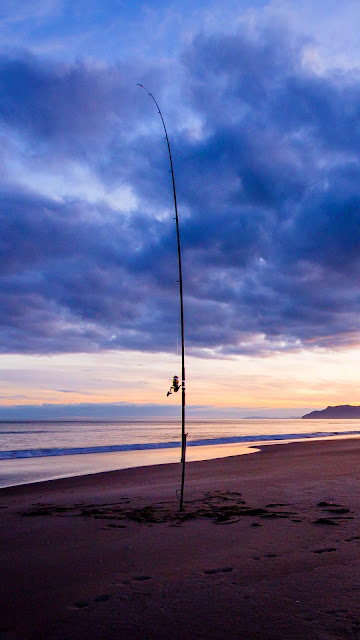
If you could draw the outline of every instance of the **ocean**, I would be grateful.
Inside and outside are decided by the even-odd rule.
[[[112,470],[172,462],[179,462],[180,454],[181,424],[179,420],[158,419],[144,420],[129,420],[106,421],[0,421],[0,487],[12,486],[34,482]],[[202,460],[232,455],[253,453],[260,444],[283,443],[308,439],[349,437],[360,436],[360,420],[245,419],[203,420],[188,419],[186,426],[188,434],[187,461]]]

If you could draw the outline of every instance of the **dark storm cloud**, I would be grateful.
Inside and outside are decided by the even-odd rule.
[[[26,352],[81,351],[131,345],[135,348],[141,344],[149,349],[156,326],[158,309],[164,307],[163,318],[171,306],[148,265],[141,264],[142,256],[134,268],[134,248],[147,244],[147,252],[161,263],[161,251],[156,257],[156,245],[160,242],[156,233],[156,221],[148,225],[149,233],[138,220],[119,219],[118,215],[105,209],[93,217],[93,209],[88,205],[84,216],[84,204],[75,202],[59,204],[26,194],[8,194],[0,199],[2,238],[0,247],[1,269],[0,317],[3,334],[2,351],[19,349]],[[151,242],[151,229],[157,239],[155,244]]]
[[[270,29],[260,33],[195,38],[178,61],[174,77],[160,65],[141,69],[140,63],[123,63],[115,67],[64,66],[24,56],[0,58],[0,115],[3,139],[13,146],[0,196],[0,318],[2,351],[40,353],[121,348],[159,351],[176,350],[178,309],[176,241],[167,151],[158,115],[149,97],[134,83],[141,80],[154,91],[163,109],[171,138],[177,183],[183,250],[187,347],[207,357],[235,353],[265,354],[273,350],[315,346],[342,346],[356,342],[360,327],[359,259],[360,237],[359,153],[360,119],[360,74],[335,72],[319,76],[301,63],[306,42],[292,39],[289,35]],[[103,185],[103,195],[94,198],[67,196],[42,192],[42,180],[35,181],[30,192],[13,168],[16,153],[25,167],[51,171],[77,163],[87,170],[89,193],[93,181]],[[117,208],[114,188],[131,188],[136,200]]]
[[[74,65],[61,65],[37,59],[33,56],[24,54],[13,59],[0,55],[0,115],[3,122],[21,131],[27,136],[33,136],[38,142],[39,147],[44,140],[51,142],[56,148],[56,144],[68,146],[74,154],[77,147],[84,149],[101,140],[104,144],[108,142],[106,137],[116,125],[116,119],[129,120],[140,112],[137,96],[136,82],[130,80],[130,73],[137,73],[137,67],[119,65],[111,68],[100,68],[82,64]]]

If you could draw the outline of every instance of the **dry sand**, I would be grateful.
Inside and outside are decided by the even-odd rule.
[[[119,471],[9,488],[0,490],[0,557],[1,575],[0,640],[31,638],[35,640],[107,640],[194,639],[325,640],[337,638],[360,639],[360,439],[286,444],[266,447],[257,454],[187,464],[186,511],[179,515],[176,494],[180,478],[180,464],[174,464]]]

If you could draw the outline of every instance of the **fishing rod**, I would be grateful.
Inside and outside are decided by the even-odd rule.
[[[176,194],[175,181],[172,158],[170,144],[164,119],[157,101],[149,90],[145,88],[142,84],[138,83],[138,85],[145,90],[155,103],[162,122],[165,134],[168,150],[170,162],[172,180],[174,203],[177,239],[178,259],[179,282],[180,304],[181,337],[182,345],[182,382],[181,386],[182,390],[182,423],[181,454],[182,472],[180,498],[180,505],[179,510],[183,511],[185,473],[186,451],[186,442],[187,434],[185,431],[185,352],[184,329],[183,291],[182,272],[181,254],[180,237]]]

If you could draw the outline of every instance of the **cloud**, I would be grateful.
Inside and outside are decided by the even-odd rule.
[[[0,113],[3,124],[12,127],[28,138],[36,139],[39,152],[43,143],[54,145],[53,150],[78,154],[92,151],[95,144],[106,145],[112,128],[116,126],[115,116],[123,122],[139,110],[134,99],[136,89],[134,82],[128,87],[128,74],[131,70],[131,65],[101,68],[80,63],[71,65],[54,63],[26,54],[12,58],[3,55],[0,59]]]
[[[46,403],[39,405],[12,405],[0,407],[0,420],[72,420],[83,419],[100,420],[143,419],[156,418],[179,418],[179,407],[160,404],[139,404],[122,402],[120,403],[92,403],[70,404],[58,404]],[[208,405],[189,405],[187,409],[189,416],[195,418],[209,417],[223,419],[225,415],[229,418],[243,418],[248,416],[285,418],[303,415],[311,409],[284,409],[237,407],[225,407],[219,408]]]
[[[195,354],[214,357],[239,353],[258,355],[306,346],[345,346],[358,341],[360,301],[358,293],[360,229],[359,168],[359,71],[317,73],[303,62],[308,40],[270,25],[258,30],[244,26],[234,35],[197,35],[186,47],[170,72],[161,61],[144,67],[126,59],[117,65],[62,64],[20,53],[0,58],[0,119],[6,169],[0,189],[1,251],[0,292],[1,352],[47,353],[115,349],[175,351],[178,337],[178,304],[176,240],[167,150],[157,112],[148,96],[137,88],[135,80],[149,86],[161,104],[170,135],[177,183],[183,257],[187,348]]]

